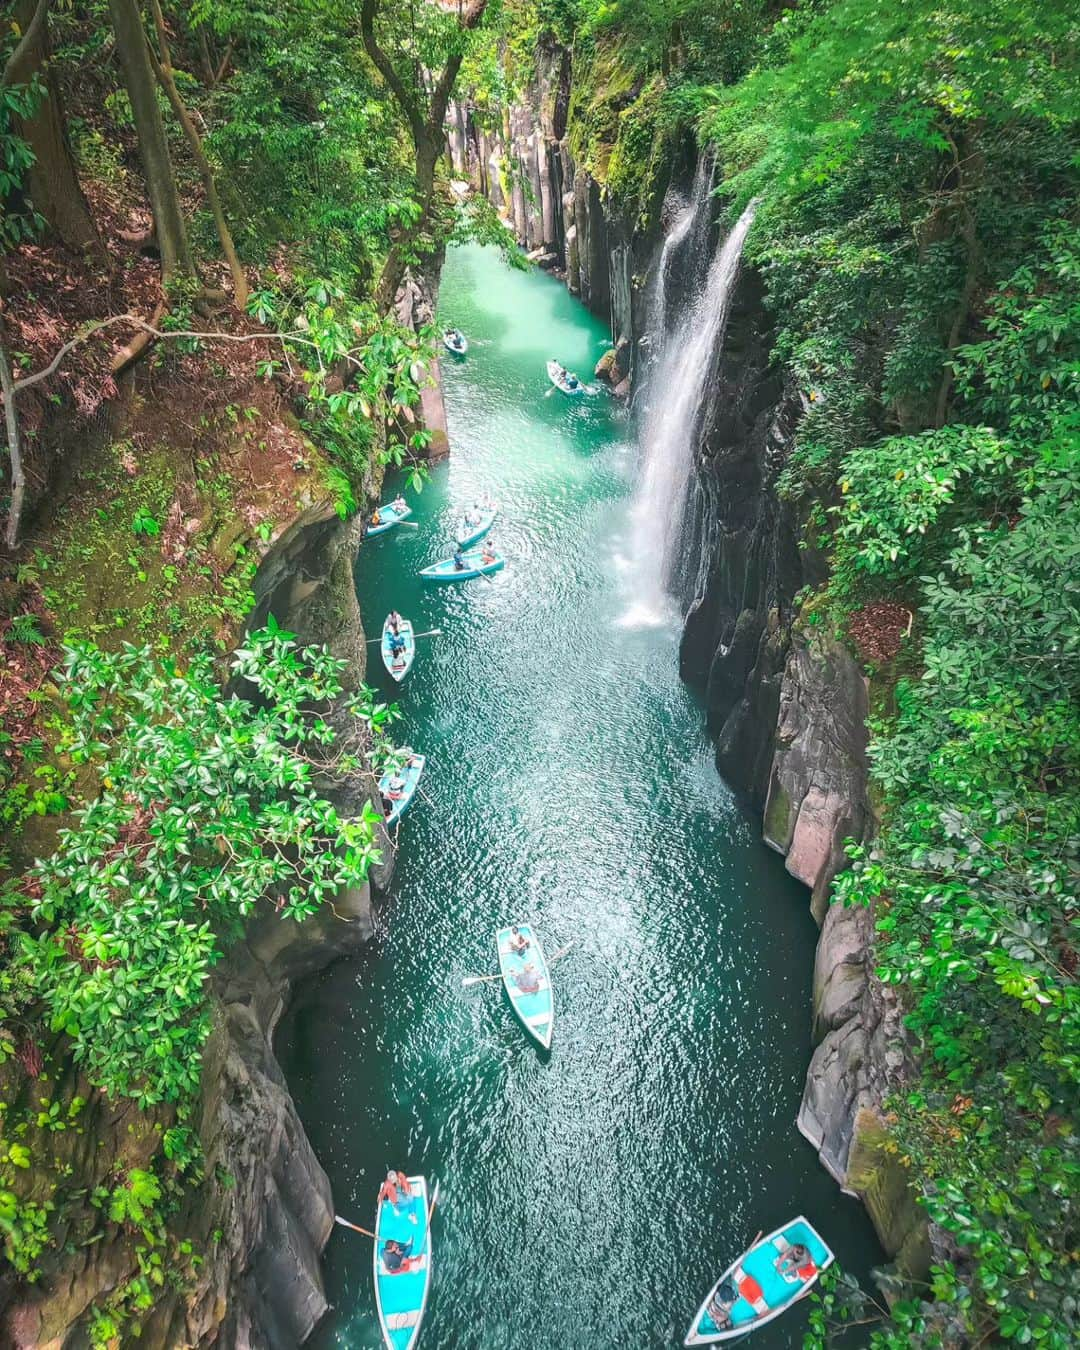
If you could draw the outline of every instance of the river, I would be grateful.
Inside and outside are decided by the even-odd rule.
[[[390,1165],[440,1178],[443,1197],[435,1223],[434,1286],[420,1343],[429,1350],[608,1350],[679,1345],[703,1292],[753,1236],[803,1212],[857,1274],[879,1253],[863,1210],[836,1189],[794,1127],[810,1044],[810,981],[816,932],[806,897],[716,773],[699,706],[677,678],[677,627],[638,606],[631,500],[638,457],[626,412],[605,393],[572,401],[549,388],[543,364],[552,355],[589,378],[608,331],[549,276],[511,271],[495,252],[468,245],[448,256],[440,312],[471,338],[467,358],[443,360],[452,453],[414,503],[419,530],[398,529],[363,546],[355,575],[366,627],[374,635],[391,606],[442,636],[426,640],[398,699],[404,712],[400,736],[428,756],[424,793],[401,824],[398,866],[377,941],[300,989],[278,1035],[278,1053],[311,1139],[331,1178],[338,1212],[368,1226],[378,1184]],[[493,928],[520,918],[533,922],[549,954],[572,941],[572,951],[552,968],[557,1020],[550,1058],[528,1045],[497,982],[462,989],[462,976],[495,971]],[[324,1264],[332,1310],[313,1339],[316,1346],[378,1347],[369,1241],[337,1228]],[[503,573],[460,586],[423,587],[418,568],[447,555],[459,511],[486,488],[502,508],[492,537],[509,562]],[[800,1344],[805,1312],[797,1309],[755,1335],[755,1350]]]

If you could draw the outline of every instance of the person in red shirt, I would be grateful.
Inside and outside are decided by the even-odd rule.
[[[808,1281],[818,1272],[809,1250],[804,1244],[799,1243],[791,1246],[776,1262],[776,1269],[783,1278],[789,1281]]]
[[[400,1171],[390,1170],[380,1190],[378,1198],[380,1202],[384,1200],[391,1204],[396,1212],[400,1212],[403,1205],[412,1199],[408,1178]],[[412,1222],[416,1221],[415,1215],[409,1215]]]

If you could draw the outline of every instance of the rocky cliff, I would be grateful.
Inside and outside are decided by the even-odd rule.
[[[292,1350],[307,1337],[327,1307],[318,1260],[334,1223],[329,1182],[310,1146],[273,1053],[272,1039],[293,983],[367,940],[372,930],[371,887],[339,895],[333,909],[301,924],[266,913],[254,921],[214,974],[213,1032],[206,1046],[201,1096],[193,1119],[204,1153],[204,1179],[170,1192],[177,1209],[168,1220],[168,1249],[155,1254],[169,1274],[155,1289],[152,1309],[142,1313],[139,1344],[151,1350],[214,1346]],[[45,1067],[63,1066],[32,1084],[19,1079],[18,1093],[32,1092],[49,1078],[48,1094],[78,1123],[48,1136],[40,1128],[25,1137],[34,1158],[49,1154],[59,1176],[77,1178],[82,1190],[66,1192],[55,1242],[40,1258],[41,1276],[33,1286],[19,1288],[7,1277],[0,1291],[0,1343],[28,1350],[88,1345],[91,1321],[115,1314],[119,1326],[140,1305],[129,1302],[134,1282],[154,1268],[155,1253],[132,1230],[103,1222],[91,1199],[95,1187],[109,1187],[133,1168],[149,1167],[175,1117],[165,1108],[139,1112],[132,1103],[111,1104],[70,1068],[57,1045]],[[366,647],[351,574],[364,517],[343,522],[329,501],[319,501],[303,512],[270,549],[255,578],[255,625],[271,614],[306,642],[325,642],[346,661],[352,685],[364,677]],[[360,779],[335,793],[339,808],[357,814],[371,789]],[[390,868],[382,867],[372,879],[385,886]]]
[[[829,904],[832,882],[844,863],[844,839],[865,840],[874,830],[866,761],[867,682],[847,647],[798,628],[795,599],[802,588],[825,581],[827,562],[814,548],[795,509],[776,490],[805,407],[804,397],[775,357],[761,278],[744,267],[731,298],[726,333],[716,359],[699,425],[676,584],[686,615],[680,650],[680,675],[702,693],[720,771],[762,815],[764,841],[785,857],[787,869],[809,887],[811,909],[822,930],[814,959],[813,1032],[816,1044],[797,1124],[840,1185],[864,1199],[887,1251],[910,1273],[926,1271],[929,1237],[907,1173],[887,1147],[881,1104],[900,1081],[905,1062],[904,1032],[896,1003],[872,976],[872,916]],[[625,374],[646,369],[657,317],[648,304],[670,201],[694,176],[693,158],[678,140],[652,152],[645,200],[625,201],[575,160],[575,112],[581,104],[568,54],[551,46],[540,52],[537,78],[522,105],[513,108],[500,128],[479,131],[467,109],[455,108],[451,139],[456,170],[504,211],[519,240],[542,265],[561,271],[570,290],[610,322]],[[688,295],[701,278],[673,273],[667,280],[669,310]],[[612,100],[617,111],[641,92],[633,89]]]

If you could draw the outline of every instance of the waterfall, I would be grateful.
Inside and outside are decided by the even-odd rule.
[[[651,367],[642,432],[644,459],[632,515],[632,546],[638,577],[636,613],[640,616],[647,609],[657,616],[666,609],[665,596],[677,558],[695,444],[707,383],[723,333],[743,246],[757,207],[757,200],[750,203],[713,257],[702,289],[669,334]],[[661,265],[670,257],[674,228],[664,243]],[[686,236],[695,216],[680,217],[677,224]],[[662,271],[657,281],[666,304],[666,282]]]
[[[647,330],[654,360],[664,344],[667,328],[668,278],[675,254],[679,251],[700,217],[708,228],[708,205],[711,192],[712,161],[703,154],[698,161],[689,199],[677,197],[678,203],[662,245],[656,271],[653,293],[650,305]]]

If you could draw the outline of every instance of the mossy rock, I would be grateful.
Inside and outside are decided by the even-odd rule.
[[[927,1218],[917,1199],[916,1180],[892,1141],[886,1125],[874,1111],[864,1107],[856,1115],[847,1172],[846,1183],[863,1201],[872,1219],[883,1247],[893,1257],[898,1273],[908,1280],[924,1280],[928,1274],[931,1256]]]

